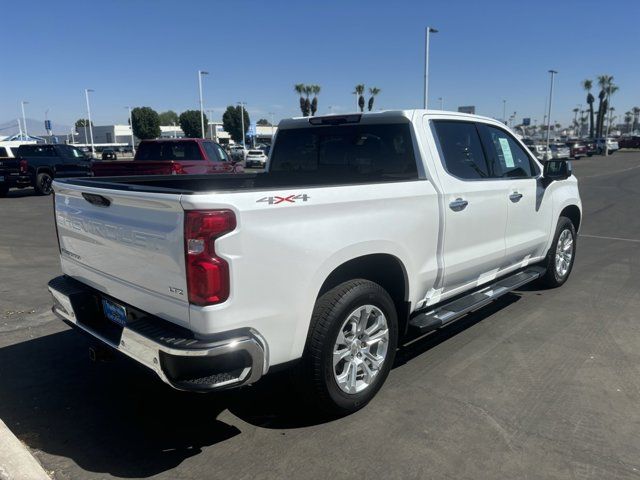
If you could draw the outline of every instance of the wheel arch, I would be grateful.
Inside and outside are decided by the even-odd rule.
[[[360,256],[346,261],[334,268],[324,281],[318,292],[317,298],[343,282],[359,278],[365,279],[378,284],[388,292],[395,304],[398,317],[398,330],[401,336],[406,332],[408,317],[410,312],[409,291],[409,281],[406,267],[398,257],[387,253],[376,253]],[[313,325],[309,323],[308,333],[312,331]]]
[[[581,221],[581,213],[580,208],[576,205],[568,205],[561,211],[559,216],[563,216],[569,218],[574,226],[577,233],[580,227]]]

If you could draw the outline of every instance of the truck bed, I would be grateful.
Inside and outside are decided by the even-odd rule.
[[[404,175],[384,175],[374,174],[366,176],[360,174],[352,176],[338,175],[327,173],[319,174],[307,172],[267,172],[263,173],[189,175],[164,175],[117,177],[82,178],[58,180],[58,183],[65,183],[73,185],[126,191],[140,191],[160,193],[183,194],[187,195],[192,194],[243,191],[252,191],[294,187],[310,187],[352,185],[374,183],[382,183],[415,180]]]

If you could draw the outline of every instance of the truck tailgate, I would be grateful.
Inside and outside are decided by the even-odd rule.
[[[127,192],[55,182],[55,209],[63,272],[123,302],[165,319],[184,326],[189,325],[189,315],[184,256],[183,225],[184,212],[180,204],[180,194],[171,194]]]

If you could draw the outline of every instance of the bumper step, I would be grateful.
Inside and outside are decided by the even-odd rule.
[[[417,312],[409,321],[409,328],[413,333],[421,335],[437,329],[469,313],[485,306],[503,295],[539,278],[544,272],[543,267],[530,267],[525,270],[501,279],[481,289],[434,308]]]

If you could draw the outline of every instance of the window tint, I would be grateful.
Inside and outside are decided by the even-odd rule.
[[[0,158],[4,158],[8,157],[8,155],[7,151],[5,147],[0,147]]]
[[[20,156],[42,157],[46,157],[57,156],[57,153],[54,148],[50,145],[21,145],[19,149]]]
[[[279,132],[270,161],[270,172],[310,172],[329,175],[333,177],[378,179],[393,180],[418,178],[410,131],[408,124],[381,124],[379,125],[360,125],[326,126],[283,130]]]
[[[529,155],[526,152],[515,140],[512,136],[503,130],[487,125],[479,125],[483,135],[487,156],[493,172],[493,176],[499,178],[527,178],[535,175]]]
[[[475,123],[454,121],[434,121],[435,130],[439,141],[446,169],[451,174],[462,179],[480,179],[489,177],[489,171]]]
[[[210,161],[219,161],[219,158],[215,148],[215,146],[213,142],[203,142],[203,147]]]
[[[167,161],[171,160],[175,161],[188,160],[203,160],[202,155],[196,142],[190,141],[180,141],[176,142],[172,141],[163,142],[153,141],[151,142],[144,142],[139,145],[135,159],[141,161]]]
[[[226,162],[230,162],[230,160],[227,153],[219,144],[215,143],[214,144],[216,150],[221,161]]]

